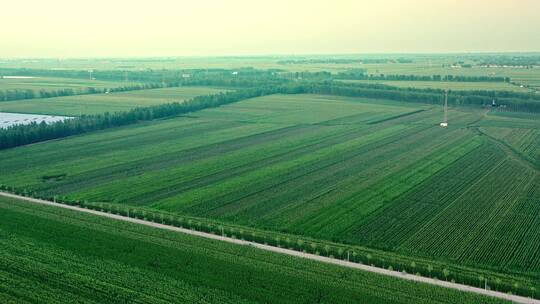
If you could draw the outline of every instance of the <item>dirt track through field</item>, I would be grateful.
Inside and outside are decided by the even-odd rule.
[[[79,207],[66,205],[49,201],[21,196],[4,192],[0,192],[0,196],[16,199],[23,201],[39,204],[57,207],[123,221],[186,234],[245,246],[249,246],[263,250],[312,260],[321,262],[379,274],[411,281],[433,285],[465,292],[470,292],[482,295],[489,296],[510,301],[515,303],[534,304],[540,304],[540,300],[533,299],[475,287],[409,274],[366,265],[301,252],[247,241],[181,228],[113,214],[99,211],[91,210]]]

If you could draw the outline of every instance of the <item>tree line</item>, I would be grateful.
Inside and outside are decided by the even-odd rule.
[[[460,82],[511,82],[510,77],[490,76],[472,76],[450,75],[415,75],[393,74],[368,74],[362,69],[358,70],[352,70],[341,72],[339,72],[335,78],[338,79],[365,80],[394,81],[437,81]]]
[[[0,68],[0,75],[17,75],[22,76],[45,77],[75,78],[80,79],[94,79],[110,81],[125,81],[126,78],[133,82],[168,83],[191,79],[202,79],[209,78],[218,79],[247,78],[270,79],[279,77],[278,73],[283,71],[276,69],[271,69],[263,70],[248,67],[236,69],[222,69],[218,68],[208,69],[161,69],[127,70],[65,70],[35,69],[19,68]]]
[[[303,58],[295,59],[287,59],[278,61],[275,63],[282,64],[375,64],[398,63],[412,63],[413,61],[412,59],[400,57],[396,59],[386,58],[317,58],[319,59],[314,58],[310,59]]]
[[[76,90],[69,88],[54,90],[43,90],[37,91],[29,89],[18,89],[0,90],[0,102],[6,101],[41,98],[47,98],[89,94],[99,94],[161,88],[187,86],[211,86],[234,87],[242,88],[268,86],[269,85],[280,85],[290,81],[290,80],[275,73],[253,74],[252,73],[238,74],[233,75],[232,72],[225,77],[222,73],[218,74],[212,73],[208,74],[201,74],[196,77],[162,78],[163,81],[155,82],[145,82],[138,84],[132,84],[123,86],[107,88],[86,87]],[[318,77],[321,75],[328,76],[327,74],[317,73]]]
[[[527,100],[535,100],[540,101],[540,94],[536,94],[532,92],[527,93],[514,91],[492,90],[475,90],[458,90],[452,91],[452,94],[462,96],[468,96],[472,95],[477,96],[484,96],[492,98],[511,98]],[[374,83],[353,83],[339,82],[339,81],[335,84],[341,86],[346,86],[366,88],[371,88],[383,90],[395,90],[412,92],[429,93],[443,94],[445,90],[438,88],[422,88],[406,87],[402,88],[384,84]]]
[[[384,99],[407,102],[434,104],[439,104],[442,102],[443,90],[433,92],[422,90],[410,90],[381,85],[363,84],[345,84],[337,82],[326,82],[318,84],[302,86],[303,93],[335,95],[341,96],[360,97],[379,99]],[[489,96],[478,94],[469,94],[459,91],[450,91],[448,98],[448,103],[452,105],[459,106],[467,105],[472,106],[492,106],[495,100],[495,106],[502,107],[508,110],[524,112],[529,112],[540,113],[540,102],[530,99],[522,99],[515,97]]]

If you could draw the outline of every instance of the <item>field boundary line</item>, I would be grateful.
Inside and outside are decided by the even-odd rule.
[[[122,221],[186,234],[219,241],[240,245],[253,247],[261,250],[293,256],[329,264],[350,268],[406,280],[467,292],[475,293],[481,295],[488,296],[510,301],[514,303],[531,304],[540,304],[540,300],[505,293],[451,282],[438,280],[397,271],[385,269],[367,265],[306,253],[284,248],[271,246],[229,237],[172,226],[100,211],[93,210],[75,206],[67,205],[50,201],[22,196],[6,192],[0,191],[0,196],[2,196],[32,203],[57,207]]]
[[[502,139],[498,139],[491,135],[486,132],[482,131],[480,127],[476,127],[476,130],[482,135],[487,137],[491,141],[497,145],[506,153],[508,157],[513,159],[520,163],[524,166],[532,170],[538,174],[540,174],[540,165],[537,164],[531,161],[528,157],[524,155],[519,151],[503,140]]]

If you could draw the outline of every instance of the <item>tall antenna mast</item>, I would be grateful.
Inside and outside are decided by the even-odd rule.
[[[442,127],[448,127],[448,90],[445,90],[444,107],[443,105],[444,115],[443,122],[439,125]]]
[[[448,90],[445,91],[445,95],[444,112],[444,120],[443,122],[447,124],[448,123],[447,119],[448,121]]]

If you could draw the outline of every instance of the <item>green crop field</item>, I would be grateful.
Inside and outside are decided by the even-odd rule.
[[[449,114],[450,127],[445,129],[438,127],[443,112],[437,106],[356,98],[314,95],[272,95],[247,100],[177,118],[150,122],[35,145],[0,151],[0,183],[44,195],[62,195],[71,199],[124,204],[324,239],[368,246],[401,254],[537,278],[540,271],[540,204],[540,178],[534,132],[501,133],[492,127],[506,127],[513,122],[525,129],[538,126],[537,121],[471,108],[451,108]]]
[[[77,299],[78,303],[271,303],[505,303],[504,301],[379,275],[267,252],[245,246],[235,245],[74,212],[0,197],[0,297],[2,303],[64,302],[68,299]]]
[[[178,102],[201,95],[214,94],[225,90],[216,88],[206,87],[180,87],[176,88],[171,88],[153,89],[111,93],[107,94],[96,94],[69,96],[51,98],[20,100],[0,102],[0,112],[61,115],[76,116],[83,114],[95,114],[107,112],[114,112],[125,111],[133,108],[174,102]]]
[[[367,80],[343,80],[344,82],[353,83],[377,83],[396,87],[405,88],[434,89],[464,90],[498,90],[505,91],[528,92],[531,91],[526,88],[522,88],[518,86],[503,82],[464,82],[432,81],[389,81]]]
[[[487,119],[482,121],[480,130],[489,136],[505,145],[523,158],[527,160],[534,166],[540,169],[540,115],[536,115],[528,113],[495,112]]]
[[[75,91],[87,89],[88,87],[101,88],[110,88],[133,85],[137,83],[131,82],[109,81],[69,78],[45,77],[23,78],[0,78],[0,90],[10,90],[17,89],[26,90],[28,89],[38,93],[41,89],[47,91],[65,89],[72,89]]]

